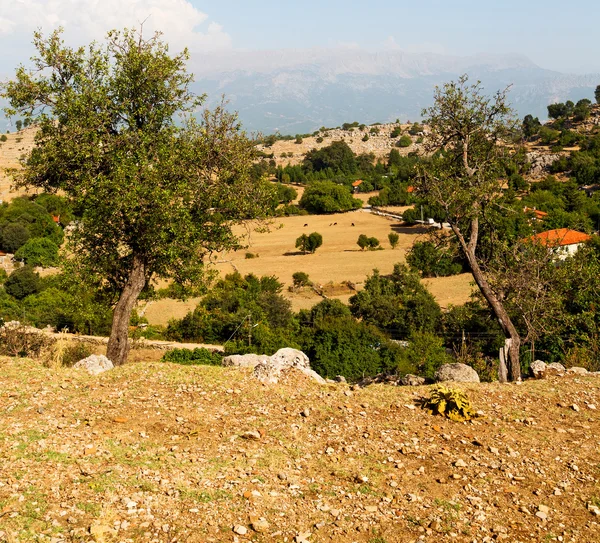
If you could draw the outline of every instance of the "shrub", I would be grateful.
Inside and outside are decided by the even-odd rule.
[[[31,238],[15,252],[15,260],[23,261],[26,265],[36,267],[36,266],[47,267],[57,266],[58,260],[58,247],[50,238]]]
[[[462,265],[451,255],[435,246],[432,242],[428,241],[421,242],[417,241],[406,255],[406,260],[412,270],[419,271],[423,277],[435,277],[455,275],[461,273],[462,269]]]
[[[379,247],[380,243],[378,239],[374,237],[369,237],[364,234],[360,234],[358,238],[357,243],[362,250],[366,249],[373,250]]]
[[[161,359],[162,362],[170,362],[182,365],[207,365],[220,366],[222,362],[223,353],[213,352],[205,348],[196,348],[194,349],[174,349],[165,353]]]
[[[40,288],[40,276],[30,266],[24,266],[13,271],[5,282],[4,287],[5,291],[16,299],[20,300],[29,295],[37,293]]]
[[[301,136],[297,135],[295,139],[295,144],[302,144],[303,142],[303,138]]]
[[[352,196],[350,190],[347,186],[339,185],[332,181],[329,180],[325,181],[316,181],[307,186],[298,205],[311,213],[322,214],[335,213],[349,211],[353,209],[357,209],[362,206],[362,202]]]
[[[0,354],[7,356],[20,357],[35,357],[39,356],[41,351],[49,346],[52,341],[50,337],[38,330],[26,327],[18,322],[10,322],[0,328]]]
[[[309,235],[303,234],[296,239],[295,247],[299,249],[305,253],[308,252],[313,253],[322,245],[323,241],[322,235],[316,232],[314,232]]]
[[[402,131],[400,127],[399,128],[398,126],[394,128],[390,134],[391,139],[392,138],[396,138],[401,135]]]
[[[441,415],[454,421],[461,422],[470,420],[477,417],[477,414],[471,405],[470,401],[464,392],[458,389],[449,388],[442,385],[438,385],[431,390],[430,398],[421,400],[421,406],[430,413],[436,415]]]
[[[7,136],[4,134],[0,136],[0,141],[2,142],[6,142],[7,140]]]
[[[321,143],[325,140],[322,139],[324,138],[320,136],[316,138],[316,142],[319,143]]]
[[[257,258],[259,257],[258,253],[246,252],[245,255],[245,259],[252,259]]]
[[[396,145],[403,148],[409,147],[412,143],[412,139],[407,135],[403,135],[405,136],[400,137]]]
[[[312,284],[307,273],[298,271],[292,275],[293,282],[293,286],[297,288],[307,286],[313,285]]]
[[[379,128],[374,127],[370,129],[369,132],[372,135],[378,135],[380,132]]]
[[[27,242],[30,236],[29,230],[21,224],[17,223],[9,223],[2,230],[1,241],[3,250],[9,253],[14,253]]]
[[[362,139],[363,142],[367,142],[369,139],[369,135],[367,134],[365,134]]]
[[[65,367],[71,367],[81,360],[88,357],[93,354],[92,350],[89,345],[81,341],[70,341],[63,337],[59,337],[53,344],[40,355],[45,365],[52,368]]]
[[[399,235],[395,232],[390,232],[388,235],[388,240],[390,244],[392,249],[396,248],[399,242]]]

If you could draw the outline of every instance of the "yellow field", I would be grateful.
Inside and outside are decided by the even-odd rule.
[[[346,302],[355,292],[339,284],[349,281],[360,291],[367,276],[376,268],[383,274],[390,274],[395,263],[405,262],[405,253],[417,239],[425,239],[425,229],[418,227],[404,228],[400,223],[362,211],[342,214],[277,218],[267,232],[251,231],[248,238],[248,249],[222,254],[217,257],[215,266],[222,275],[238,270],[242,275],[253,273],[259,276],[274,275],[285,285],[284,294],[292,303],[294,311],[311,307],[324,298],[311,291],[292,293],[286,288],[292,284],[292,274],[297,271],[307,272],[314,284],[325,287],[326,295]],[[425,283],[442,307],[464,303],[472,291],[470,273],[452,277],[425,279]],[[148,307],[145,314],[151,324],[165,325],[170,318],[181,318],[197,304],[197,299],[185,301],[159,300]],[[318,231],[323,237],[323,245],[313,254],[300,254],[295,247],[295,240],[303,233],[309,234]],[[360,234],[377,237],[385,249],[377,251],[361,251],[355,242]],[[388,241],[388,234],[394,230],[400,235],[398,247],[392,251]],[[245,259],[246,252],[258,254],[257,258]],[[328,283],[333,283],[331,293],[327,288]]]

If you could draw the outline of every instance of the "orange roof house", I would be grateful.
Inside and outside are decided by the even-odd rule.
[[[356,188],[356,187],[360,186],[363,182],[363,180],[357,180],[352,183],[352,186]]]
[[[566,228],[561,228],[547,231],[536,234],[526,239],[545,245],[553,249],[560,249],[560,258],[564,258],[575,253],[581,244],[591,240],[591,236],[587,234]]]
[[[535,219],[540,220],[541,220],[545,219],[548,215],[548,213],[534,208],[525,207],[523,211],[526,213],[532,213]]]

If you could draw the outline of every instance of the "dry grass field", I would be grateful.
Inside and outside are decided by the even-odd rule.
[[[404,227],[400,223],[363,211],[339,214],[287,217],[275,219],[268,232],[252,230],[247,237],[248,249],[217,255],[215,266],[222,276],[238,270],[243,276],[251,272],[258,276],[275,275],[285,286],[283,294],[291,301],[293,310],[307,309],[322,300],[321,296],[309,290],[298,292],[289,292],[287,287],[291,286],[293,272],[300,271],[307,273],[314,284],[323,288],[326,297],[339,299],[346,303],[355,291],[341,284],[350,281],[359,291],[367,277],[376,268],[384,275],[392,272],[394,264],[405,261],[406,252],[416,240],[426,239],[426,230],[421,227]],[[425,283],[442,307],[461,304],[467,301],[472,290],[470,273],[452,277],[427,279]],[[184,302],[168,299],[164,299],[151,303],[144,313],[152,325],[165,325],[172,318],[181,318],[196,306],[198,299],[192,299]],[[323,237],[323,245],[313,254],[302,254],[295,247],[295,240],[303,233],[309,234],[318,231]],[[356,243],[359,234],[377,237],[385,249],[376,251],[361,251]],[[392,250],[388,241],[388,234],[394,231],[400,234],[400,240],[396,249]],[[257,258],[245,258],[246,253],[258,254]]]
[[[18,132],[6,134],[7,140],[4,142],[0,142],[0,200],[5,201],[9,201],[17,196],[27,193],[22,190],[15,190],[12,186],[12,179],[5,170],[12,168],[20,168],[19,160],[22,155],[28,153],[33,147],[35,132],[35,128],[27,128]]]

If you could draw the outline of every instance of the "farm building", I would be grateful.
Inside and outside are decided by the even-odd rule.
[[[541,232],[527,239],[540,243],[556,251],[559,258],[563,259],[570,255],[574,254],[582,244],[590,240],[592,237],[587,234],[566,228],[562,228]]]

